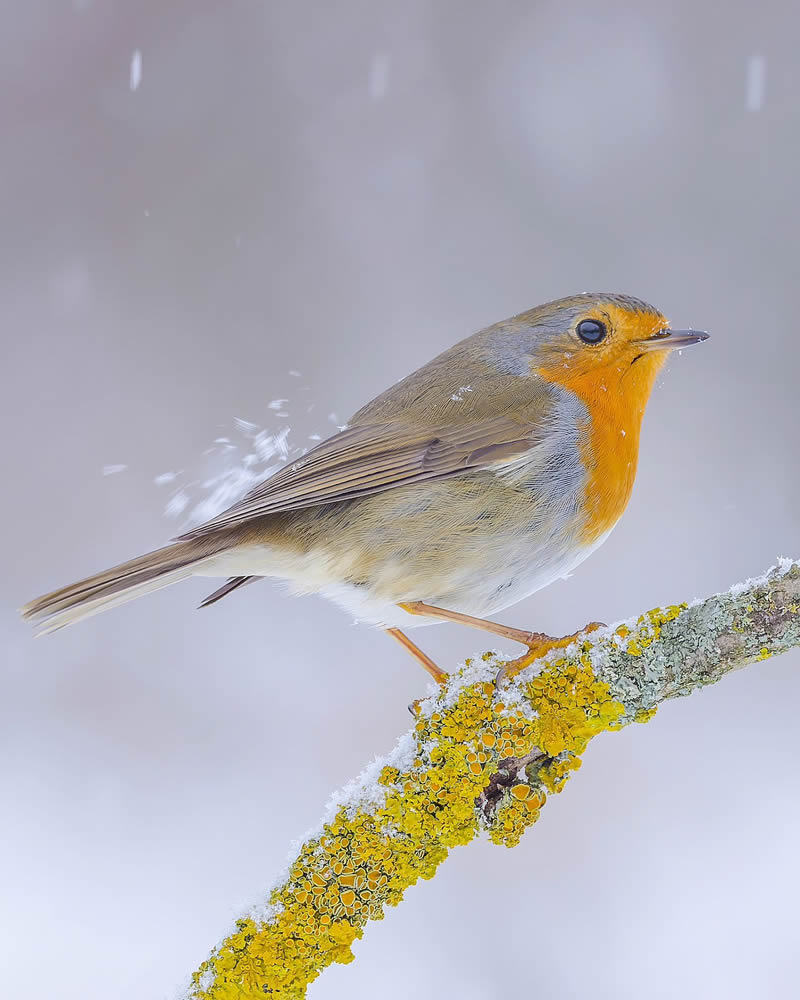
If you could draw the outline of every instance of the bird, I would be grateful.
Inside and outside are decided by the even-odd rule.
[[[670,352],[709,339],[705,331],[672,329],[664,315],[647,302],[621,293],[583,293],[551,301],[489,326],[455,344],[363,406],[341,430],[254,487],[232,506],[158,549],[33,600],[21,612],[45,634],[192,576],[228,578],[201,603],[203,608],[262,578],[282,579],[296,594],[323,594],[361,622],[381,628],[410,652],[439,684],[447,674],[406,634],[409,629],[445,620],[473,626],[523,644],[527,652],[502,666],[497,682],[513,675],[549,649],[572,641],[579,632],[559,638],[498,623],[493,616],[569,573],[603,543],[625,510],[634,484],[643,414],[658,374]]]

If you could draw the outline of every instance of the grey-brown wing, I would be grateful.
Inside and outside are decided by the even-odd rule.
[[[196,538],[222,528],[231,527],[268,514],[352,499],[425,480],[437,479],[488,467],[521,454],[532,446],[535,427],[531,424],[504,415],[463,426],[450,426],[435,430],[420,428],[397,422],[349,428],[327,440],[253,489],[232,507],[180,537],[184,539]]]

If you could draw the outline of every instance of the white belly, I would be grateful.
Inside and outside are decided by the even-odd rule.
[[[346,581],[352,577],[352,566],[347,556],[319,549],[303,554],[290,553],[263,545],[243,546],[224,553],[202,567],[202,576],[227,576],[250,575],[274,578],[284,581],[295,594],[319,594],[337,604],[356,621],[378,627],[412,628],[435,624],[439,620],[410,615],[398,607],[399,603],[418,600],[478,617],[487,618],[520,601],[558,579],[566,577],[608,537],[608,532],[590,546],[536,553],[526,552],[518,540],[504,552],[500,545],[489,563],[485,560],[476,566],[450,567],[433,575],[424,585],[410,583],[402,565],[387,564],[368,584],[355,585]]]

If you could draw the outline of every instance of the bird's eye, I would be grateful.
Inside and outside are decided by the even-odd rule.
[[[602,322],[591,319],[586,319],[577,324],[576,331],[579,337],[585,342],[589,344],[596,344],[602,341],[606,337],[607,333],[606,327]]]

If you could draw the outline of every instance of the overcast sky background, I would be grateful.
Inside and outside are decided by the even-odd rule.
[[[0,750],[0,961],[4,996],[30,1000],[166,999],[282,865],[290,842],[317,820],[329,795],[408,727],[407,703],[425,691],[425,674],[393,643],[316,598],[296,599],[269,583],[247,588],[203,614],[194,610],[210,581],[192,581],[35,643],[15,610],[34,595],[158,545],[181,526],[163,513],[176,489],[220,471],[221,454],[202,454],[242,418],[305,447],[311,434],[328,435],[366,400],[464,335],[542,301],[583,290],[625,291],[653,302],[677,325],[709,329],[712,341],[669,361],[646,416],[637,486],[628,512],[608,542],[572,576],[505,613],[511,624],[557,633],[715,591],[766,569],[780,554],[800,556],[797,384],[800,378],[800,307],[798,303],[799,6],[786,2],[551,2],[175,0],[4,0],[0,36],[0,355],[3,431]],[[734,675],[715,688],[663,708],[653,723],[597,739],[564,795],[550,801],[536,827],[513,852],[481,842],[455,851],[433,882],[418,886],[356,945],[356,964],[329,970],[309,991],[310,1000],[433,998],[791,998],[798,982],[800,656],[795,653]],[[424,631],[425,648],[446,666],[486,646],[482,636],[450,625]],[[183,470],[182,479],[156,486],[154,477]]]

